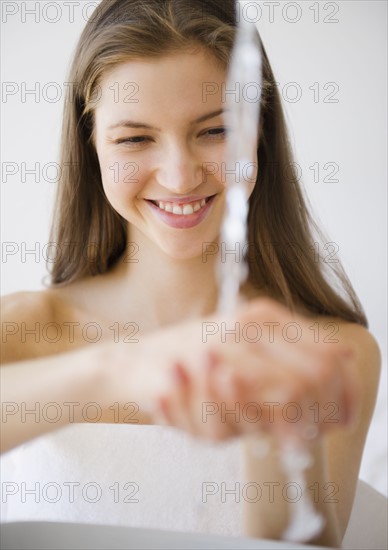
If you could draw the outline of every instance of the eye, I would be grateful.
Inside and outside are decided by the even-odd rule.
[[[151,140],[151,138],[147,136],[135,136],[133,137],[127,138],[123,138],[115,140],[115,143],[119,145],[122,144],[126,144],[130,147],[131,147],[135,148],[140,146]]]
[[[208,137],[211,140],[218,140],[218,141],[226,138],[227,131],[226,127],[222,126],[222,127],[211,128],[207,130],[204,131],[201,135]]]

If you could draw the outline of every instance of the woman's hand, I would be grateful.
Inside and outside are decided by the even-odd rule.
[[[352,350],[338,339],[336,323],[323,319],[310,319],[294,314],[276,302],[266,298],[255,300],[240,308],[234,317],[229,319],[219,316],[168,328],[145,338],[138,350],[137,362],[132,372],[130,386],[135,388],[142,404],[155,422],[176,426],[198,436],[213,440],[221,440],[243,434],[265,432],[281,437],[286,434],[311,439],[326,430],[350,424],[358,414],[360,390]]]

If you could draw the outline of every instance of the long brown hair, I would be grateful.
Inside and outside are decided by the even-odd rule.
[[[104,194],[97,155],[93,143],[93,97],[106,70],[131,59],[159,56],[198,46],[204,47],[227,68],[234,41],[236,27],[235,0],[102,0],[84,29],[76,49],[68,80],[72,83],[64,108],[60,163],[67,167],[59,184],[50,241],[61,245],[73,246],[71,263],[64,255],[51,264],[51,286],[63,285],[88,275],[96,275],[108,271],[124,252],[127,245],[127,223],[112,207]],[[258,174],[255,187],[249,202],[248,233],[249,246],[247,256],[250,283],[259,288],[265,287],[270,294],[291,308],[300,306],[313,314],[333,316],[368,326],[364,311],[340,263],[327,264],[316,254],[315,239],[325,240],[309,214],[298,180],[279,94],[265,49],[261,43],[263,62],[263,86],[261,100],[260,136],[258,151]],[[85,255],[85,249],[95,251]]]

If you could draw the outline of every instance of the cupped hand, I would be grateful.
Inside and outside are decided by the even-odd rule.
[[[353,425],[360,409],[360,387],[355,364],[355,355],[349,343],[341,342],[339,325],[326,319],[312,319],[292,312],[278,303],[267,298],[258,298],[243,306],[231,317],[216,316],[168,328],[148,337],[139,351],[139,364],[135,371],[135,384],[142,395],[148,397],[143,401],[154,422],[174,426],[200,437],[216,441],[247,434],[266,432],[278,437],[289,436],[303,437],[308,440],[336,427]]]

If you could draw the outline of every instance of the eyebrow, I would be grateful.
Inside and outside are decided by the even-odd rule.
[[[108,127],[108,130],[112,130],[119,127],[134,128],[144,128],[149,130],[153,130],[160,131],[160,129],[151,126],[147,124],[141,122],[137,122],[129,120],[123,120]],[[201,116],[190,123],[192,125],[200,123],[220,115],[226,110],[224,109],[220,109],[212,112]]]

